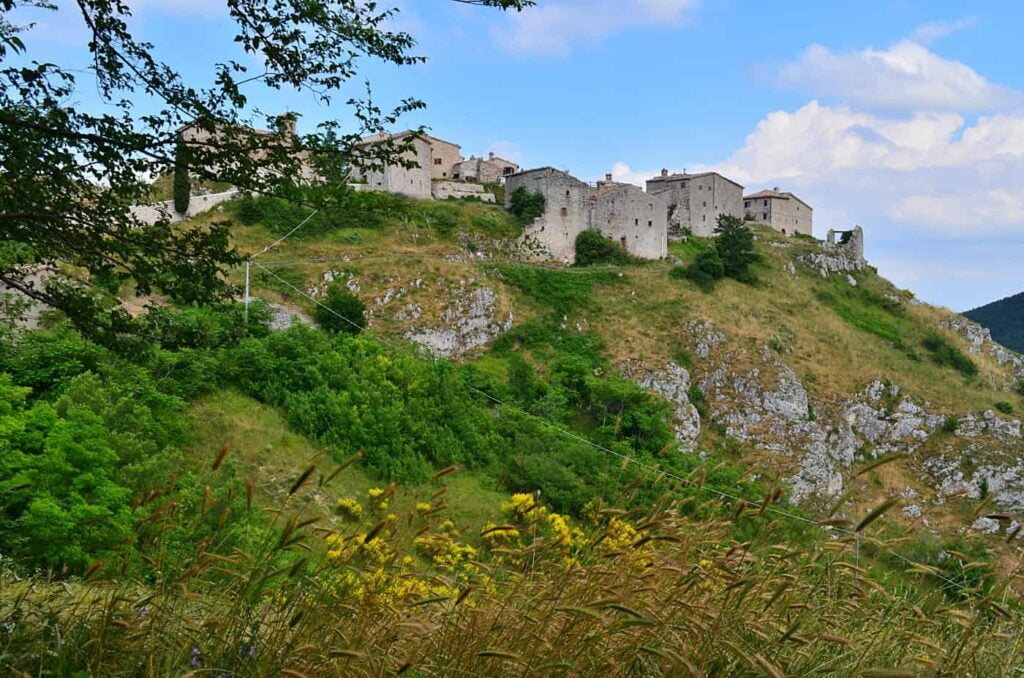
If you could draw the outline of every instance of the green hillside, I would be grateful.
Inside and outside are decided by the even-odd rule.
[[[869,268],[822,275],[822,245],[756,227],[754,279],[699,286],[681,274],[715,243],[695,238],[671,246],[670,260],[566,268],[536,259],[516,243],[520,224],[501,208],[474,202],[420,202],[362,193],[316,213],[270,198],[240,200],[196,219],[199,224],[229,219],[235,246],[250,256],[251,306],[179,307],[159,296],[120,295],[130,308],[150,306],[151,338],[103,346],[63,325],[4,339],[0,359],[0,423],[5,434],[0,484],[7,521],[0,526],[0,625],[0,664],[26,674],[169,675],[204,667],[242,675],[492,675],[504,673],[586,675],[609,670],[648,675],[839,675],[1005,674],[1024,650],[1019,614],[1014,469],[1020,458],[1018,372],[992,344],[973,345],[954,313],[920,303]],[[312,320],[345,295],[346,314],[361,312],[364,331],[325,332]],[[241,288],[246,271],[230,272]]]
[[[1024,292],[993,302],[965,312],[965,316],[990,330],[994,339],[1007,347],[1019,352],[1024,352]]]

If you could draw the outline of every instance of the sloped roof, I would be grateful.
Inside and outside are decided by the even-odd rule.
[[[666,182],[687,179],[692,179],[715,175],[743,189],[743,186],[737,182],[717,172],[709,171],[710,172],[690,173],[675,173],[664,176],[657,176],[647,179],[648,183],[653,182]]]
[[[744,200],[757,199],[784,199],[782,200],[794,199],[810,209],[814,209],[809,204],[792,193],[766,189],[750,195],[744,196]]]

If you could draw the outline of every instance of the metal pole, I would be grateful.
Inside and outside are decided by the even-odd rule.
[[[247,324],[248,321],[248,315],[250,299],[250,274],[251,260],[246,260],[245,267],[245,277],[244,300],[244,319]]]

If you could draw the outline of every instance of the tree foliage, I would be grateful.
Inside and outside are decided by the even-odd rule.
[[[596,264],[605,264],[624,265],[632,263],[636,260],[621,246],[597,231],[589,229],[579,233],[575,241],[575,266],[588,266]]]
[[[715,232],[717,237],[715,241],[715,249],[721,261],[724,276],[749,284],[757,281],[750,267],[760,259],[754,247],[753,231],[740,219],[724,213],[718,216]]]
[[[523,187],[519,187],[509,196],[509,211],[523,224],[528,224],[544,214],[546,204],[546,200],[543,194],[539,192],[532,192]]]
[[[176,161],[173,178],[173,198],[175,211],[180,214],[187,214],[190,202],[191,192],[191,186],[189,170],[189,155],[188,146],[179,139],[176,149]]]
[[[139,331],[130,315],[95,284],[95,278],[132,280],[141,296],[158,290],[178,301],[204,303],[232,294],[223,273],[240,262],[223,225],[172,229],[166,220],[147,227],[131,212],[131,206],[148,201],[148,177],[170,174],[178,165],[176,150],[183,136],[189,143],[190,169],[198,180],[225,182],[254,192],[289,195],[302,180],[339,181],[346,167],[398,162],[416,137],[370,146],[357,145],[362,135],[385,131],[404,113],[424,106],[417,99],[405,99],[387,111],[367,97],[347,97],[358,125],[344,131],[333,121],[308,134],[294,134],[249,104],[254,90],[290,88],[308,93],[322,104],[330,103],[359,71],[360,59],[368,58],[400,66],[421,63],[412,35],[391,28],[396,11],[358,0],[223,0],[233,24],[237,58],[210,65],[212,86],[198,88],[158,55],[158,47],[137,39],[130,26],[134,4],[126,0],[77,0],[75,12],[88,32],[94,84],[104,103],[97,113],[78,104],[79,73],[69,66],[32,60],[31,41],[42,29],[21,25],[13,14],[21,9],[57,10],[46,0],[0,0],[0,158],[0,241],[0,283],[64,312],[76,325],[95,335],[110,336]],[[532,3],[527,0],[470,0],[467,4],[518,10]],[[35,278],[40,270],[48,271],[41,283]]]
[[[341,281],[334,281],[329,285],[324,300],[315,308],[315,317],[319,325],[330,332],[354,335],[359,333],[366,323],[365,312],[365,304],[357,297],[349,291]]]

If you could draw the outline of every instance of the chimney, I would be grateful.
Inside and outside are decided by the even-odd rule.
[[[605,176],[605,181],[610,182],[613,180],[613,176],[612,173],[606,173]]]
[[[667,169],[663,168],[661,171],[661,177],[667,177],[669,172],[668,171]]]
[[[493,161],[495,154],[492,150],[488,155],[488,159]]]
[[[779,190],[780,190],[778,186],[776,186],[772,188],[774,192],[779,192]]]

